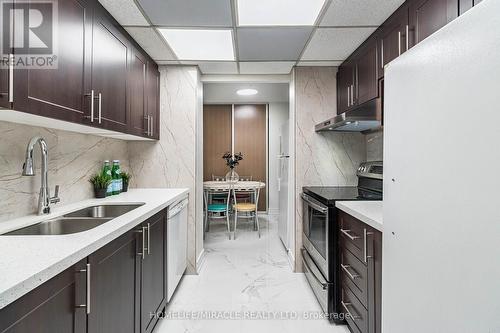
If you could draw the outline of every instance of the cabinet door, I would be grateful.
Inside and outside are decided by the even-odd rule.
[[[360,104],[378,97],[378,70],[377,61],[378,57],[377,52],[377,40],[374,38],[365,43],[365,44],[358,52],[355,57],[356,59],[356,74],[357,74],[355,94],[356,98],[356,104]]]
[[[55,52],[57,59],[56,68],[40,69],[22,69],[18,68],[14,70],[14,109],[39,115],[79,123],[85,122],[84,117],[89,113],[90,99],[86,96],[90,89],[90,50],[89,46],[91,39],[92,23],[92,15],[93,9],[90,1],[84,0],[60,0],[57,7],[58,19],[57,35],[58,46]]]
[[[158,70],[158,66],[152,62],[148,62],[147,73],[147,114],[149,117],[150,123],[149,132],[149,136],[156,139],[159,139],[160,119],[160,108],[159,104],[160,84],[160,74]]]
[[[147,122],[146,97],[147,90],[146,89],[146,76],[147,60],[140,52],[132,52],[129,75],[129,92],[130,114],[130,130],[131,134],[143,136],[146,135]]]
[[[407,50],[408,42],[407,38],[408,22],[408,7],[402,6],[382,25],[379,42],[379,61],[378,76],[383,78],[384,66],[399,56]]]
[[[416,0],[410,4],[409,11],[409,25],[410,29],[409,38],[409,46],[411,47],[417,44],[457,17],[458,13],[458,0]]]
[[[128,129],[127,104],[127,85],[129,45],[127,40],[124,36],[111,17],[100,7],[94,16],[92,58],[92,88],[96,94],[94,119],[93,122],[107,129],[117,131],[124,132]]]
[[[355,64],[350,60],[343,63],[339,68],[337,76],[337,91],[338,105],[337,114],[341,114],[347,111],[354,103],[354,98],[353,94],[355,89],[354,88],[354,80]]]
[[[139,306],[138,302],[140,291],[140,260],[138,243],[142,243],[140,234],[134,231],[130,231],[89,256],[89,262],[91,269],[91,311],[88,317],[88,333],[134,333],[139,332]]]
[[[156,324],[158,317],[151,316],[152,313],[160,313],[163,309],[166,303],[167,292],[166,285],[166,276],[167,250],[166,245],[167,229],[166,216],[162,211],[142,225],[146,226],[147,234],[147,250],[144,258],[141,262],[142,269],[141,288],[141,332],[151,332]]]
[[[6,307],[0,310],[0,332],[7,333],[30,333],[34,332],[41,333],[68,332],[66,333],[86,333],[86,313],[85,308],[77,308],[75,305],[85,304],[86,284],[85,272],[77,272],[86,268],[86,260],[85,260],[64,271]]]
[[[10,108],[11,104],[9,100],[9,67],[6,65],[0,64],[0,108]],[[6,54],[0,54],[0,58],[1,57],[5,59],[10,55]]]

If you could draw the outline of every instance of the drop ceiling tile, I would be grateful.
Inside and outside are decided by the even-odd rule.
[[[141,0],[137,0],[154,25],[177,27],[192,27],[205,26],[209,27],[218,26],[231,27],[232,23],[231,0]]]
[[[200,71],[204,74],[238,74],[238,67],[236,62],[201,62],[197,64],[199,65]]]
[[[323,26],[379,26],[406,0],[351,0],[347,1],[343,0],[332,0],[332,1],[324,16],[320,25]]]
[[[368,28],[320,28],[316,30],[301,59],[302,60],[344,60],[365,40],[377,29],[375,28]]]
[[[291,26],[314,25],[321,10],[326,0],[237,0],[238,22],[239,26]]]
[[[295,64],[295,62],[240,62],[240,74],[289,74],[292,68]]]
[[[121,25],[142,26],[148,26],[149,24],[133,0],[98,0],[104,7]]]
[[[237,33],[239,60],[244,61],[292,61],[297,60],[309,37],[312,31],[312,27],[263,27],[258,28],[238,28]]]
[[[335,67],[340,66],[343,62],[343,60],[339,60],[341,61],[299,61],[297,65],[298,66],[331,66]]]
[[[172,51],[169,48],[166,43],[157,33],[154,28],[136,27],[126,27],[127,31],[133,38],[154,60],[175,60],[176,58]]]

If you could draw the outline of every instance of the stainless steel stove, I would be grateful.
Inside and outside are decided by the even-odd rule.
[[[309,283],[324,311],[332,322],[343,322],[344,317],[340,305],[340,274],[339,255],[337,214],[336,201],[375,200],[382,200],[383,162],[364,162],[358,169],[358,186],[344,187],[320,187],[316,186],[304,187],[302,195],[303,207],[303,242],[302,257],[304,270]]]

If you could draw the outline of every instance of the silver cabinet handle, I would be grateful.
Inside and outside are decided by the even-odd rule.
[[[145,132],[144,130],[144,134],[149,135],[149,128],[150,124],[149,119],[149,115],[145,115],[144,118],[145,121],[147,122]]]
[[[410,50],[409,49],[409,26],[407,23],[406,28],[406,51]]]
[[[360,238],[360,237],[355,235],[351,235],[350,232],[352,230],[344,229],[340,229],[341,232],[351,240],[353,240],[353,241]]]
[[[348,269],[352,267],[349,265],[347,265],[341,264],[341,267],[344,271],[351,279],[351,280],[355,280],[355,279],[360,277],[360,275],[356,273],[352,274]]]
[[[371,258],[371,256],[368,256],[367,251],[367,245],[368,247],[367,240],[368,236],[372,235],[373,233],[374,232],[369,232],[365,227],[364,230],[363,234],[364,242],[364,262],[367,263],[368,258]]]
[[[151,116],[151,136],[154,136],[154,116]]]
[[[351,106],[355,105],[354,104],[354,84],[351,84]]]
[[[147,223],[147,254],[149,255],[151,254],[150,247],[151,249],[150,234],[150,223]]]
[[[139,253],[138,251],[138,255],[144,260],[145,259],[146,251],[146,238],[145,240],[146,235],[146,231],[147,227],[142,226],[140,230],[136,230],[137,233],[141,233],[142,241],[141,251]]]
[[[8,85],[9,85],[8,97],[8,101],[9,103],[13,103],[14,101],[14,56],[13,54],[9,54],[9,65],[8,69],[9,81]]]
[[[398,54],[400,57],[401,53],[401,38],[402,36],[401,31],[398,31],[398,53],[400,54]]]
[[[348,108],[350,105],[350,87],[347,87],[347,97],[348,95],[347,103]]]
[[[91,284],[90,286],[91,280],[91,265],[92,264],[88,263],[86,265],[86,269],[82,269],[77,271],[79,273],[86,273],[86,304],[78,305],[75,307],[80,308],[85,308],[86,310],[86,314],[90,314],[91,312]]]
[[[102,95],[100,92],[98,95],[98,123],[101,124],[102,122]]]
[[[384,69],[384,42],[382,38],[381,41],[381,68]]]
[[[94,120],[94,106],[95,94],[94,90],[91,90],[90,94],[85,95],[90,97],[90,116],[86,116],[86,118],[90,118],[90,122],[93,122]]]
[[[348,302],[346,303],[343,301],[341,301],[341,303],[343,307],[351,318],[354,319],[359,319],[362,317],[356,314],[357,315],[354,315],[349,311],[348,306],[352,304]]]

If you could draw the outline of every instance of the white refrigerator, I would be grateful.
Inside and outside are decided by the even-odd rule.
[[[278,232],[280,239],[287,250],[289,249],[288,222],[288,211],[289,189],[288,182],[289,184],[289,120],[281,126],[280,133],[280,151],[278,157],[278,181],[279,203]]]
[[[487,333],[500,332],[500,47],[500,0],[484,0],[476,6],[389,64],[385,73],[384,132],[384,182],[382,300],[382,328],[384,333],[470,333]]]

